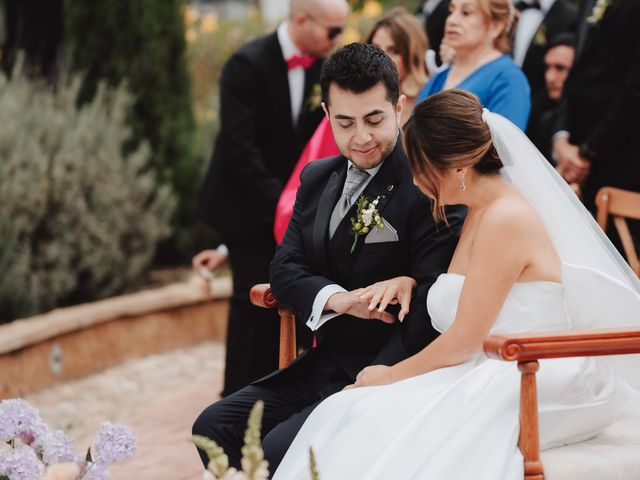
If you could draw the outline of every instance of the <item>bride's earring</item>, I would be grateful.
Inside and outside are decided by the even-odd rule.
[[[461,191],[465,191],[466,190],[466,186],[464,182],[464,175],[461,175],[460,178],[460,189]]]

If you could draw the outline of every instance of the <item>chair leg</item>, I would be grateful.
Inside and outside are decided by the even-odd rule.
[[[296,357],[296,342],[295,319],[295,315],[289,310],[283,308],[279,308],[278,312],[280,316],[280,343],[279,366],[280,368],[284,368],[290,365]]]
[[[539,362],[535,360],[533,361],[524,361],[518,362],[518,368],[521,373],[520,418],[520,429],[519,446],[524,458],[524,480],[544,480],[543,467],[540,458],[538,423],[537,392],[536,381],[535,375],[539,368]]]

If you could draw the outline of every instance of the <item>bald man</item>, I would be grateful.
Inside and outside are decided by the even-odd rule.
[[[200,213],[204,221],[218,231],[228,248],[234,286],[229,315],[223,396],[227,396],[277,368],[278,356],[279,321],[276,312],[257,308],[249,303],[249,290],[253,284],[269,282],[269,265],[274,253],[273,223],[276,204],[282,189],[289,177],[302,150],[320,122],[323,113],[317,100],[319,75],[322,59],[339,43],[349,10],[346,0],[291,0],[289,18],[274,32],[249,43],[233,54],[224,67],[220,82],[220,128],[201,198]]]

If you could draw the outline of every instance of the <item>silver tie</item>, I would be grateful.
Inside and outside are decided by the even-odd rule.
[[[369,173],[365,171],[361,170],[354,166],[349,167],[341,196],[334,209],[331,216],[329,228],[330,237],[332,237],[340,222],[352,206],[352,197],[369,177]]]

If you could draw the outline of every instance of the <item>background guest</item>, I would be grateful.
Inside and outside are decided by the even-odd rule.
[[[366,42],[380,47],[395,63],[398,70],[401,85],[399,90],[408,98],[402,113],[401,123],[403,126],[413,110],[419,89],[428,80],[424,59],[428,44],[427,39],[419,20],[401,8],[395,8],[377,22],[372,28]],[[281,243],[291,217],[302,170],[310,161],[339,154],[338,148],[335,142],[328,118],[325,117],[304,150],[279,199],[274,224],[274,233],[277,243]]]
[[[553,150],[558,162],[557,169],[568,182],[581,182],[584,202],[590,210],[595,211],[595,195],[602,186],[611,186],[634,191],[640,191],[640,162],[637,155],[640,150],[640,122],[637,115],[640,110],[640,30],[637,25],[640,14],[640,2],[633,0],[611,0],[605,3],[586,0],[583,7],[582,21],[576,41],[577,46],[576,59],[565,85],[557,132],[553,144]],[[629,228],[637,243],[640,238],[640,228],[637,222],[630,222]],[[617,240],[612,229],[609,233],[615,245]]]
[[[233,277],[233,287],[228,326],[225,375],[223,395],[228,395],[277,368],[279,325],[277,312],[254,307],[249,301],[249,289],[253,284],[269,282],[269,266],[275,247],[272,230],[276,202],[303,148],[321,120],[321,108],[310,109],[308,100],[314,93],[314,85],[318,82],[321,62],[319,58],[327,55],[340,39],[349,9],[346,0],[291,0],[289,20],[281,24],[275,32],[249,43],[233,55],[224,67],[220,82],[220,112],[221,126],[203,190],[201,210],[204,220],[218,230],[228,248]]]
[[[533,99],[531,116],[526,132],[529,138],[550,162],[555,163],[552,159],[551,150],[551,141],[557,121],[558,109],[564,86],[575,57],[575,38],[573,34],[564,33],[559,35],[549,42],[544,58],[545,70],[545,89],[539,92]]]
[[[449,0],[425,0],[418,10],[418,15],[422,17],[424,22],[424,26],[428,39],[429,47],[436,52],[436,60],[438,64],[442,62],[440,54],[440,46],[444,36],[444,27],[449,11]]]
[[[373,26],[365,42],[375,45],[384,51],[394,62],[398,70],[400,82],[400,91],[406,98],[405,106],[402,113],[401,126],[407,121],[413,111],[418,93],[428,78],[424,59],[428,46],[427,38],[417,18],[411,15],[401,8],[395,8]]]
[[[564,33],[575,33],[578,21],[578,10],[575,4],[568,0],[519,0],[514,3],[520,14],[518,23],[515,33],[513,54],[514,62],[521,67],[529,82],[532,93],[532,98],[536,98],[539,93],[545,89],[545,70],[544,57],[549,45],[549,41]]]
[[[451,0],[446,24],[444,41],[455,50],[455,61],[452,66],[434,75],[421,91],[417,101],[419,102],[432,95],[446,89],[457,88],[469,91],[477,95],[483,106],[496,113],[503,115],[524,130],[528,121],[531,105],[529,85],[524,75],[508,54],[511,50],[512,34],[517,18],[510,0]]]

